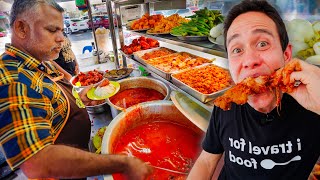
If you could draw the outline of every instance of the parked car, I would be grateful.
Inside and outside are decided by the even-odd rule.
[[[79,32],[77,31],[82,31],[86,32],[87,31],[89,27],[87,23],[87,20],[83,20],[76,18],[72,19],[70,19],[70,25],[69,27],[70,33]]]
[[[6,33],[4,32],[0,32],[0,37],[5,37],[6,35]]]
[[[109,22],[108,16],[106,15],[101,15],[99,16],[93,16],[93,24],[95,28],[103,27],[108,28],[109,28],[110,23]],[[88,23],[89,28],[92,28],[92,22],[90,20],[86,23]],[[117,26],[117,21],[115,17],[114,17],[113,21],[114,21],[115,26]]]

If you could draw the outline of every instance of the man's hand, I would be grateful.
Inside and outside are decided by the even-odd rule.
[[[302,70],[301,71],[293,72],[290,77],[290,83],[293,83],[298,80],[302,82],[301,83],[297,88],[294,88],[293,92],[289,94],[296,99],[298,103],[302,105],[303,107],[320,115],[320,68],[313,65],[307,63],[303,61],[299,60],[299,62],[301,65]]]
[[[79,92],[79,95],[82,101],[85,106],[92,106],[100,104],[104,102],[106,101],[104,100],[100,100],[98,101],[92,100],[87,97],[87,93],[93,86],[94,85],[90,85]]]
[[[74,70],[75,75],[79,74],[79,65],[77,63],[75,66],[75,72]]]
[[[128,158],[127,162],[127,166],[124,172],[123,173],[128,180],[143,180],[145,179],[152,173],[153,169],[152,167],[148,165],[144,162],[137,158],[133,157],[126,157]]]

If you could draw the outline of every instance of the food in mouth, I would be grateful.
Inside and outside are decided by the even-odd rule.
[[[245,104],[248,100],[248,95],[259,94],[267,91],[271,91],[275,89],[275,92],[277,100],[277,107],[280,103],[280,92],[289,93],[293,91],[295,87],[295,82],[290,84],[290,76],[292,72],[297,71],[301,71],[301,66],[298,60],[291,60],[288,64],[281,68],[277,70],[271,75],[267,75],[259,76],[255,78],[253,77],[249,77],[243,80],[228,90],[221,96],[214,100],[214,104],[224,110],[230,110],[232,101],[233,102],[239,105]]]

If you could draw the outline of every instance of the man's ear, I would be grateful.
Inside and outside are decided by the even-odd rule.
[[[284,57],[285,63],[287,63],[291,60],[292,56],[292,45],[289,43],[287,46],[287,47],[284,52]]]
[[[15,34],[19,36],[18,37],[21,39],[25,39],[26,38],[28,33],[29,33],[30,29],[29,25],[26,21],[22,20],[16,20],[13,25],[13,31],[15,31]]]

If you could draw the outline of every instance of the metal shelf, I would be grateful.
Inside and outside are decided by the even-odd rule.
[[[189,42],[183,41],[181,40],[176,37],[169,34],[165,35],[152,35],[145,33],[147,32],[142,32],[132,31],[125,29],[125,31],[138,35],[152,38],[161,41],[172,44],[184,47],[211,54],[222,57],[226,58],[226,54],[225,51],[222,46],[220,46],[216,44],[211,43],[209,40],[202,41],[198,41],[192,42],[194,41]]]

